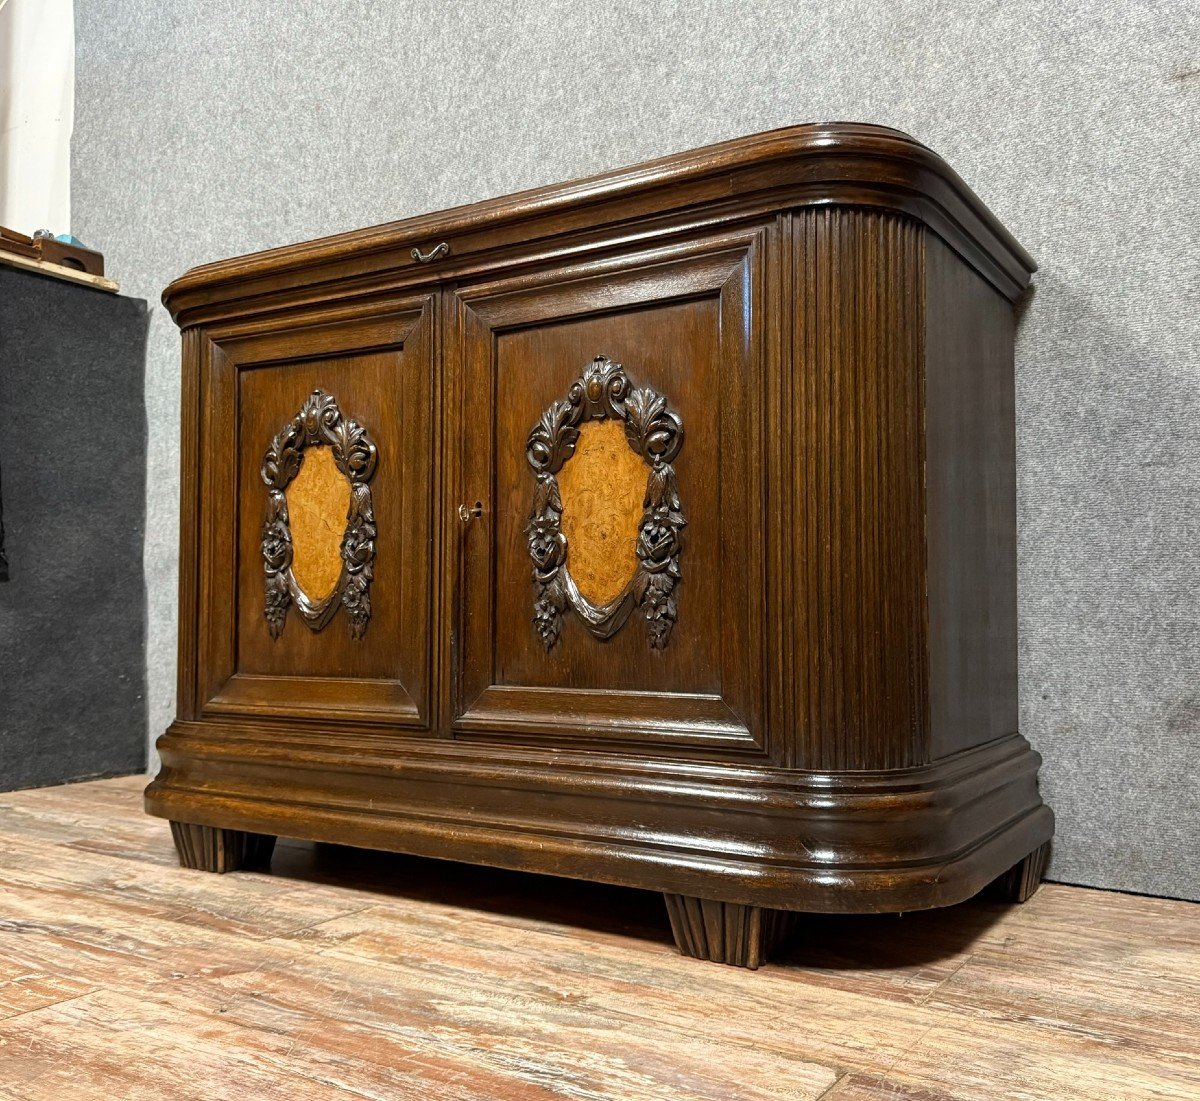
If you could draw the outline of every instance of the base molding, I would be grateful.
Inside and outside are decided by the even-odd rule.
[[[756,969],[768,961],[774,950],[790,935],[798,916],[791,912],[666,893],[664,898],[676,944],[682,954],[687,957],[751,969]]]
[[[225,828],[208,826],[172,820],[170,827],[182,867],[222,874],[241,869],[265,868],[269,865],[277,836]]]
[[[163,818],[215,828],[372,848],[608,883],[767,909],[847,913],[894,912],[950,905],[974,896],[1053,835],[1054,818],[1037,793],[1038,756],[1018,734],[922,766],[892,770],[824,772],[755,764],[469,744],[414,738],[350,750],[333,731],[320,746],[301,742],[279,729],[208,720],[176,723],[157,743],[164,767],[146,792],[146,810]]]

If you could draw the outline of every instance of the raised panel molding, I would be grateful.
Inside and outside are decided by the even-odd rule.
[[[436,300],[429,296],[385,298],[248,320],[184,334],[199,344],[195,352],[200,365],[195,449],[209,460],[197,463],[203,477],[195,504],[198,586],[195,605],[181,604],[181,647],[197,639],[191,713],[197,717],[279,717],[301,722],[327,719],[362,724],[385,722],[427,730],[434,696],[434,649],[425,635],[432,620],[432,561],[428,553],[433,526],[433,492],[414,497],[410,488],[400,488],[404,470],[431,472],[436,441],[432,416],[432,362]],[[346,564],[331,600],[298,602],[299,587],[282,572],[265,571],[262,492],[270,464],[262,450],[283,423],[295,427],[304,417],[302,405],[319,417],[337,413],[336,421],[313,428],[329,447],[342,446],[353,492],[346,531],[354,536],[340,551],[353,557],[354,571]],[[331,371],[352,379],[360,362],[400,387],[397,371],[409,377],[403,405],[371,404],[412,429],[387,434],[382,442],[388,494],[397,502],[403,493],[415,510],[411,523],[391,523],[382,533],[374,492],[380,443],[334,405],[313,406],[312,392],[322,386],[286,387],[295,396],[257,432],[243,439],[243,417],[259,414],[246,406],[240,390],[247,381],[283,371],[307,372],[322,381]],[[413,651],[398,651],[392,642],[364,634],[373,606],[366,585],[378,582],[376,554],[385,537],[424,551],[400,555],[383,569],[398,571],[402,559],[409,587],[391,598],[419,629],[406,640]],[[279,619],[264,615],[264,577],[268,586],[283,579],[289,599],[318,630],[310,645],[280,628]],[[361,659],[342,653],[342,669],[362,668],[360,676],[341,675],[323,664],[336,633],[322,630],[351,584],[357,589],[343,642],[364,652]],[[299,646],[314,666],[282,675],[242,666],[249,654]],[[408,669],[398,676],[398,662],[378,656],[400,652]],[[261,624],[261,639],[247,634],[249,618]],[[400,576],[384,574],[384,583],[395,590]]]
[[[768,347],[756,319],[763,307],[771,227],[757,225],[642,252],[460,289],[456,294],[463,367],[458,412],[466,457],[458,460],[460,501],[482,501],[483,516],[457,528],[459,585],[484,607],[493,607],[494,568],[490,565],[500,504],[489,499],[498,443],[495,431],[479,431],[480,418],[494,412],[479,396],[495,393],[497,341],[510,334],[596,319],[596,325],[640,325],[650,310],[688,309],[709,301],[714,309],[712,343],[705,349],[719,375],[716,390],[693,388],[692,403],[706,407],[717,425],[728,476],[714,481],[709,493],[720,530],[711,533],[711,553],[724,557],[740,547],[750,548],[709,573],[720,604],[721,630],[707,626],[721,683],[710,689],[564,686],[497,682],[496,645],[487,616],[473,616],[460,635],[453,728],[459,737],[619,747],[632,742],[651,752],[699,747],[708,753],[759,754],[769,752],[766,719],[759,688],[763,665],[764,565],[767,520],[761,470],[754,458],[765,447],[756,389],[751,383],[764,369]],[[534,407],[505,445],[520,459],[522,486],[529,485],[528,425],[545,407]],[[560,400],[573,383],[583,385],[579,355],[563,361],[564,382],[547,396]],[[660,488],[677,492],[683,511],[669,510],[689,522],[687,542],[698,554],[696,525],[679,488],[665,483]],[[522,490],[519,508],[521,541],[528,546],[529,499]],[[701,574],[694,555],[674,599],[688,601],[688,580]],[[634,384],[647,390],[646,358],[630,352],[624,360],[640,359]],[[604,667],[607,642],[595,641],[597,667]],[[663,393],[681,428],[684,420],[675,410],[679,394]],[[539,652],[546,649],[531,625],[527,638]],[[525,550],[524,578],[537,573]],[[522,615],[529,624],[530,597],[522,597]],[[599,335],[586,358],[609,339]],[[659,652],[669,655],[678,648],[674,640]],[[639,653],[656,652],[639,639]],[[682,442],[682,432],[672,436],[675,451]]]

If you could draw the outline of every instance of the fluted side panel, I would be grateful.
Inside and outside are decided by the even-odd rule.
[[[812,769],[865,769],[903,767],[927,760],[927,684],[922,411],[923,389],[923,228],[903,217],[844,207],[800,211],[792,217],[792,290],[795,307],[790,384],[792,496],[791,539],[795,614],[792,628],[794,765]]]

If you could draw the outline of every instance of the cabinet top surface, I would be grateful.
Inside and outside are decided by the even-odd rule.
[[[948,225],[1019,288],[1036,268],[1034,261],[943,159],[904,132],[870,124],[835,122],[798,125],[751,135],[584,178],[195,267],[166,287],[162,299],[176,318],[192,306],[259,295],[313,281],[296,273],[322,271],[320,281],[380,270],[381,264],[365,258],[393,254],[386,266],[395,269],[417,267],[426,283],[451,276],[454,263],[429,263],[415,256],[448,244],[436,259],[483,255],[523,241],[550,238],[633,220],[678,216],[695,208],[745,203],[757,211],[827,203],[879,205],[905,211],[939,229]]]

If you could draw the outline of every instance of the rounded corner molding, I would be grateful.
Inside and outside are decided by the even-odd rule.
[[[580,216],[595,226],[604,223],[598,211],[617,201],[650,196],[661,211],[677,211],[698,205],[690,191],[695,184],[719,178],[749,189],[769,172],[780,195],[780,210],[795,204],[789,192],[799,185],[819,192],[808,201],[853,204],[863,201],[864,187],[886,198],[885,206],[907,211],[941,232],[961,237],[967,258],[1012,301],[1024,290],[1038,265],[942,157],[906,133],[887,127],[849,121],[794,125],[742,137],[593,176],[510,196],[195,267],[166,286],[161,299],[178,324],[187,327],[217,318],[243,317],[272,307],[269,282],[286,273],[298,277],[304,286],[329,279],[328,267],[352,257],[376,256],[392,278],[401,255],[407,255],[424,280],[425,265],[453,252],[464,261],[503,246],[503,230],[548,216]],[[436,242],[425,253],[413,241]],[[477,233],[490,239],[472,244]]]
[[[334,397],[319,389],[313,391],[297,414],[276,434],[264,457],[260,474],[269,491],[261,542],[265,574],[264,613],[272,639],[281,637],[289,607],[294,604],[302,620],[313,631],[320,631],[342,606],[346,611],[352,638],[362,638],[371,615],[370,594],[377,534],[370,483],[378,462],[377,447],[363,426],[343,416]],[[285,489],[300,471],[306,447],[329,446],[337,469],[350,485],[350,504],[340,550],[342,562],[339,578],[331,591],[319,600],[311,599],[298,582],[293,571],[294,547]]]
[[[535,589],[533,623],[547,651],[559,641],[564,613],[571,608],[592,636],[602,640],[614,636],[637,606],[643,608],[649,625],[649,644],[655,651],[667,647],[678,611],[674,590],[682,575],[679,562],[685,520],[672,463],[684,444],[684,427],[680,416],[669,407],[665,398],[649,387],[633,387],[622,365],[598,354],[568,390],[566,398],[552,403],[529,433],[525,455],[536,476],[534,502],[526,532]],[[608,419],[623,423],[626,443],[647,464],[648,474],[635,550],[637,567],[619,596],[601,605],[594,604],[581,592],[569,569],[567,536],[562,529],[563,504],[557,474],[574,453],[584,423]]]

